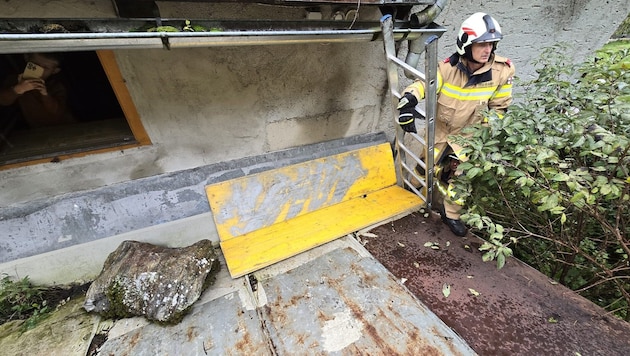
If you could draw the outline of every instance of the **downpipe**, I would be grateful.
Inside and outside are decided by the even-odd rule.
[[[432,5],[417,13],[411,14],[410,19],[413,26],[417,26],[420,28],[424,27],[432,23],[435,18],[437,17],[448,4],[448,0],[436,0],[435,4]],[[408,40],[408,51],[405,61],[405,63],[416,69],[421,55],[425,49],[425,45],[420,37],[419,39]],[[413,79],[416,77],[410,72],[406,70],[404,71],[406,78]]]

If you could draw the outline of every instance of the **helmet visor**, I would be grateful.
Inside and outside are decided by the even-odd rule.
[[[490,15],[484,14],[483,19],[486,29],[485,33],[480,36],[472,41],[474,43],[493,42],[497,42],[501,40],[502,36],[499,26],[495,22],[493,18]]]
[[[499,32],[493,31],[495,32],[487,32],[485,33],[481,36],[477,38],[472,41],[474,43],[495,42],[499,42],[502,38],[502,34]]]

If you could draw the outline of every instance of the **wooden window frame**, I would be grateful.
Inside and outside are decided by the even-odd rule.
[[[152,144],[152,143],[141,121],[140,116],[133,102],[130,94],[116,60],[113,50],[95,50],[96,54],[122,110],[128,125],[135,139],[135,142],[112,147],[96,149],[86,149],[83,151],[66,154],[60,154],[54,158],[59,161],[89,155],[102,153],[122,150]],[[41,158],[25,161],[0,165],[0,170],[4,170],[14,168],[31,165],[51,162],[51,158]]]

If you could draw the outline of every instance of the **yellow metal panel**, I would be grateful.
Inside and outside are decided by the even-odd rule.
[[[224,240],[221,245],[231,276],[235,278],[257,270],[363,228],[385,221],[391,217],[419,209],[424,204],[418,196],[397,186],[391,186],[361,197],[349,200],[257,230],[232,239]]]
[[[382,188],[396,184],[396,179],[391,148],[388,142],[352,151],[259,173],[207,186],[206,191],[220,240],[223,241],[286,221],[314,211],[358,197]]]

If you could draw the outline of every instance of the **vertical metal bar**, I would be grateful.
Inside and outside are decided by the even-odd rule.
[[[434,165],[435,122],[437,107],[437,52],[438,36],[434,35],[428,38],[425,42],[425,75],[426,79],[425,86],[425,96],[426,126],[425,134],[426,150],[426,155],[425,157],[427,169],[425,170],[426,178],[426,185],[427,209],[431,211],[434,183]]]
[[[391,15],[385,15],[380,19],[385,53],[387,62],[386,67],[388,81],[390,92],[391,105],[393,118],[397,118],[397,112],[396,108],[400,98],[400,94],[397,89],[399,84],[398,77],[398,65],[391,59],[396,57],[395,42],[393,31],[393,19]],[[395,140],[395,164],[397,184],[404,188],[402,167],[405,157],[404,151],[400,149],[399,145],[403,142],[404,132],[399,125],[396,125]]]
[[[426,167],[423,185],[427,191],[420,192],[405,179],[404,174],[408,174],[413,167],[405,166],[407,148],[403,140],[405,133],[400,126],[396,124],[395,151],[395,166],[398,185],[402,187],[409,183],[408,188],[424,199],[428,210],[432,210],[432,199],[434,187],[435,161],[434,155],[435,135],[435,122],[437,110],[437,53],[438,35],[431,35],[425,41],[425,73],[414,74],[417,80],[423,80],[425,84],[425,114],[426,118],[424,139],[415,134],[410,134],[412,138],[418,140],[425,147],[424,162],[410,152],[409,156]],[[413,72],[417,70],[403,62],[396,57],[395,46],[395,38],[393,32],[393,19],[390,15],[386,15],[381,18],[381,27],[387,63],[387,73],[393,117],[396,118],[398,113],[396,108],[401,95],[398,89],[399,82],[398,67],[403,67]]]

